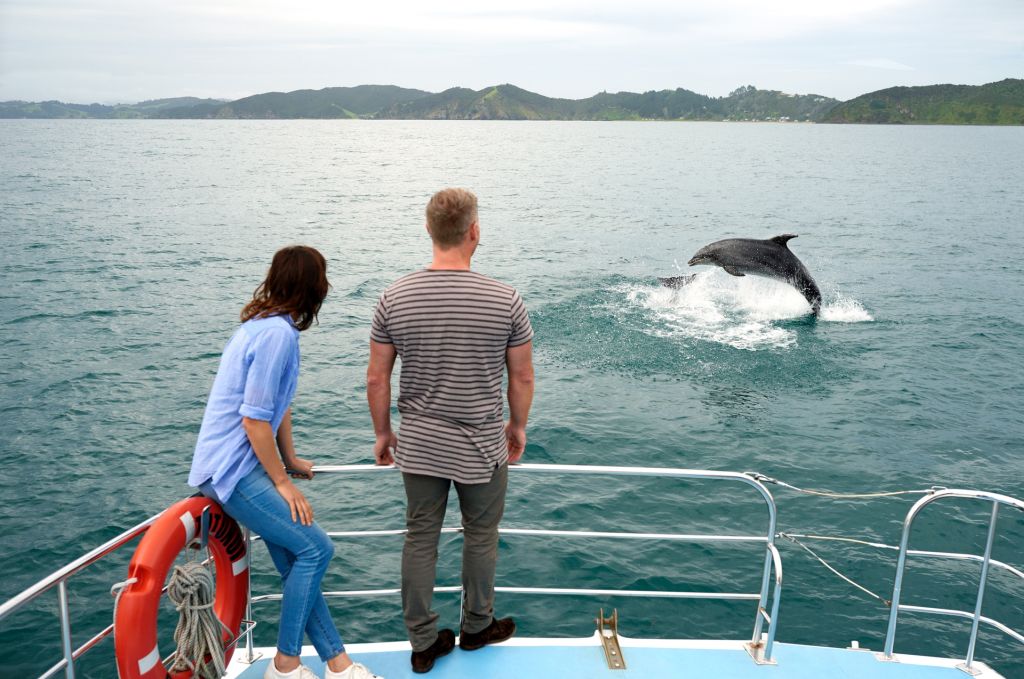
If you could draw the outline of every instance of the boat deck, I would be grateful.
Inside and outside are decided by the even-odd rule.
[[[428,675],[415,675],[410,668],[409,645],[404,642],[348,645],[349,655],[386,679],[422,676],[438,679],[487,678],[492,679],[582,679],[640,677],[655,679],[702,677],[718,679],[955,679],[969,676],[955,666],[963,660],[948,660],[896,654],[897,662],[880,661],[874,652],[779,643],[775,645],[776,665],[757,665],[743,647],[743,641],[669,641],[620,638],[627,666],[626,670],[608,670],[598,638],[596,634],[589,639],[518,639],[472,652],[454,650],[450,655],[440,659]],[[250,666],[240,662],[244,650],[240,649],[233,660],[227,676],[231,679],[260,679],[275,649],[263,648],[263,657]],[[322,675],[323,667],[312,648],[303,648],[303,662]],[[974,663],[982,678],[995,679],[1001,676],[981,663]]]

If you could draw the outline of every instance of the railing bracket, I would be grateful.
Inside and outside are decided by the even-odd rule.
[[[599,637],[601,641],[608,670],[626,670],[626,663],[620,645],[617,630],[618,620],[617,609],[613,609],[611,618],[605,618],[603,608],[599,610],[599,615],[595,620]]]
[[[969,666],[965,663],[963,663],[956,665],[957,669],[967,674],[972,676],[976,676],[982,674],[981,670],[975,667]]]
[[[777,661],[773,658],[769,659],[765,657],[767,645],[767,634],[762,634],[760,640],[756,642],[752,641],[744,644],[744,648],[757,665],[776,665]]]

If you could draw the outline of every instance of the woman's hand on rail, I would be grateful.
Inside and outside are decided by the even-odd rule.
[[[294,478],[300,478],[310,480],[314,477],[313,467],[314,465],[312,461],[296,457],[293,457],[285,461],[285,465],[289,474]]]
[[[308,526],[313,523],[313,509],[303,494],[287,477],[285,480],[275,485],[276,489],[289,505],[293,522],[300,522],[304,525]]]

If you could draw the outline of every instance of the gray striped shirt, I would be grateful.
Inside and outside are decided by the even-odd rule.
[[[398,407],[402,417],[395,459],[399,468],[406,472],[447,478],[469,484],[488,482],[495,468],[508,461],[507,443],[504,435],[502,386],[507,349],[531,341],[533,332],[525,306],[516,289],[472,271],[446,270],[423,270],[402,277],[383,292],[375,311],[371,331],[372,341],[393,344],[401,361]]]

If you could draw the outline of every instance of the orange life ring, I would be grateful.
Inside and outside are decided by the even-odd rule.
[[[217,503],[205,497],[195,496],[178,502],[163,512],[147,531],[137,548],[129,565],[129,581],[136,579],[122,591],[117,608],[114,627],[116,661],[120,679],[189,679],[192,675],[191,671],[169,674],[162,664],[157,639],[157,617],[161,593],[169,571],[177,556],[200,533],[200,519],[205,508],[209,507],[210,525],[208,546],[214,560],[216,574],[214,612],[232,633],[225,632],[225,641],[230,641],[238,634],[248,599],[248,557],[245,543],[238,525]],[[235,646],[227,648],[225,662],[229,662]]]

